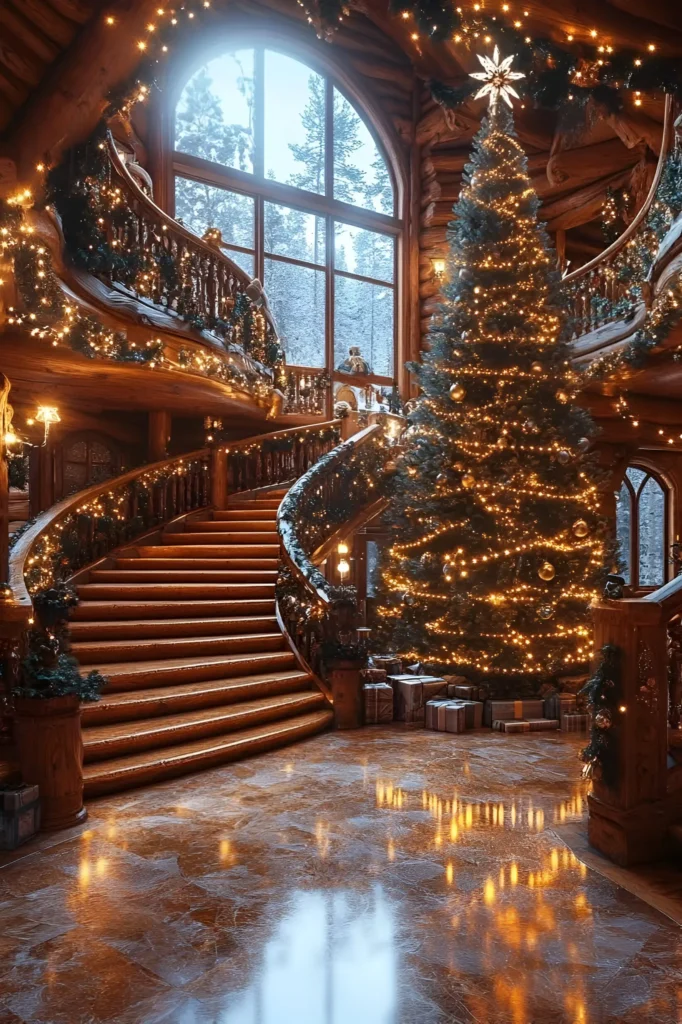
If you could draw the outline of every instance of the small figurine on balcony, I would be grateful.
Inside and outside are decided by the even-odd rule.
[[[370,364],[364,359],[358,346],[351,346],[349,350],[349,356],[337,367],[337,371],[346,373],[360,375],[373,373]]]

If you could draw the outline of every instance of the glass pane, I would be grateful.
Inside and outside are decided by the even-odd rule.
[[[265,51],[265,146],[264,163],[265,175],[270,179],[320,194],[325,192],[325,79],[297,60],[274,51]]]
[[[324,218],[273,203],[265,202],[264,213],[265,251],[271,253],[322,265],[326,263],[326,235]]]
[[[635,493],[636,495],[642,482],[648,474],[644,471],[633,467],[629,467],[626,472],[626,475],[632,484]]]
[[[631,582],[630,554],[631,548],[631,497],[627,485],[623,483],[618,494],[616,504],[616,532],[620,558],[623,566],[621,572],[627,584]]]
[[[176,218],[198,235],[202,237],[208,228],[219,228],[224,242],[249,248],[254,247],[254,198],[180,177],[176,177]]]
[[[250,278],[255,277],[254,264],[254,255],[240,252],[229,249],[224,250],[226,256],[227,256],[243,270],[247,273]]]
[[[338,276],[335,279],[335,329],[334,362],[337,367],[347,359],[351,347],[357,347],[373,373],[391,377],[394,372],[393,344],[394,336],[394,293],[392,288]]]
[[[367,541],[366,548],[366,593],[368,598],[372,598],[376,596],[377,586],[379,582],[379,569],[378,546],[377,542],[373,541]]]
[[[335,268],[360,275],[393,283],[394,278],[394,239],[390,236],[336,222],[335,227]]]
[[[175,150],[247,172],[252,172],[254,139],[253,125],[254,103],[254,50],[240,50],[213,60],[196,72],[184,88],[176,109],[175,130]]]
[[[325,273],[283,262],[265,259],[264,285],[286,356],[288,364],[318,368],[325,366]]]
[[[392,185],[386,164],[367,126],[354,108],[338,90],[334,89],[334,122],[333,126],[334,144],[334,198],[367,209],[389,214],[394,213],[394,201]]]
[[[638,510],[639,544],[639,586],[658,586],[664,582],[665,562],[665,496],[663,490],[651,476],[642,489],[639,497]]]

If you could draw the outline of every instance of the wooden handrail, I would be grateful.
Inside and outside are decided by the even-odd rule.
[[[290,436],[294,437],[310,431],[318,432],[327,428],[331,429],[340,428],[343,421],[339,419],[334,419],[319,423],[287,428],[251,438],[247,438],[234,442],[224,442],[220,447],[222,451],[231,454],[243,449],[261,445],[265,442]]]
[[[603,264],[607,263],[623,249],[637,232],[647,216],[655,199],[658,190],[669,153],[674,132],[674,102],[672,94],[666,94],[665,100],[663,129],[661,147],[653,180],[645,200],[637,214],[619,237],[600,254],[586,264],[567,275],[564,279],[564,284],[569,285],[596,270]]]

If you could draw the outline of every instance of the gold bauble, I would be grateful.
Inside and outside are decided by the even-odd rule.
[[[548,582],[554,579],[556,572],[555,568],[549,561],[545,561],[538,571],[539,577],[544,581]]]
[[[579,519],[572,525],[572,530],[575,536],[582,539],[588,535],[589,531],[589,525],[584,519]]]
[[[560,390],[556,392],[556,396],[557,401],[564,404],[569,402],[569,396],[564,390]]]
[[[452,401],[459,402],[463,400],[466,395],[466,389],[460,382],[456,382],[449,388],[449,396]]]
[[[392,474],[396,472],[398,468],[397,462],[390,460],[385,465],[385,472],[388,474]]]
[[[463,475],[462,480],[462,486],[470,490],[475,484],[475,477],[470,473],[468,472]]]
[[[496,443],[496,447],[500,449],[505,449],[508,445],[508,439],[505,435],[501,435],[498,439]]]
[[[537,373],[542,373],[543,369],[542,364],[539,362],[534,362],[531,366],[531,368],[532,372]]]

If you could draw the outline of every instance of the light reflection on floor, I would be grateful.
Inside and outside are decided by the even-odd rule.
[[[322,736],[297,748],[94,805],[87,829],[0,869],[0,1024],[460,1024],[671,1024],[682,1021],[682,932],[631,895],[589,870],[562,842],[562,829],[579,827],[586,814],[586,787],[580,780],[576,737],[511,737],[485,732],[455,736],[393,728]]]

